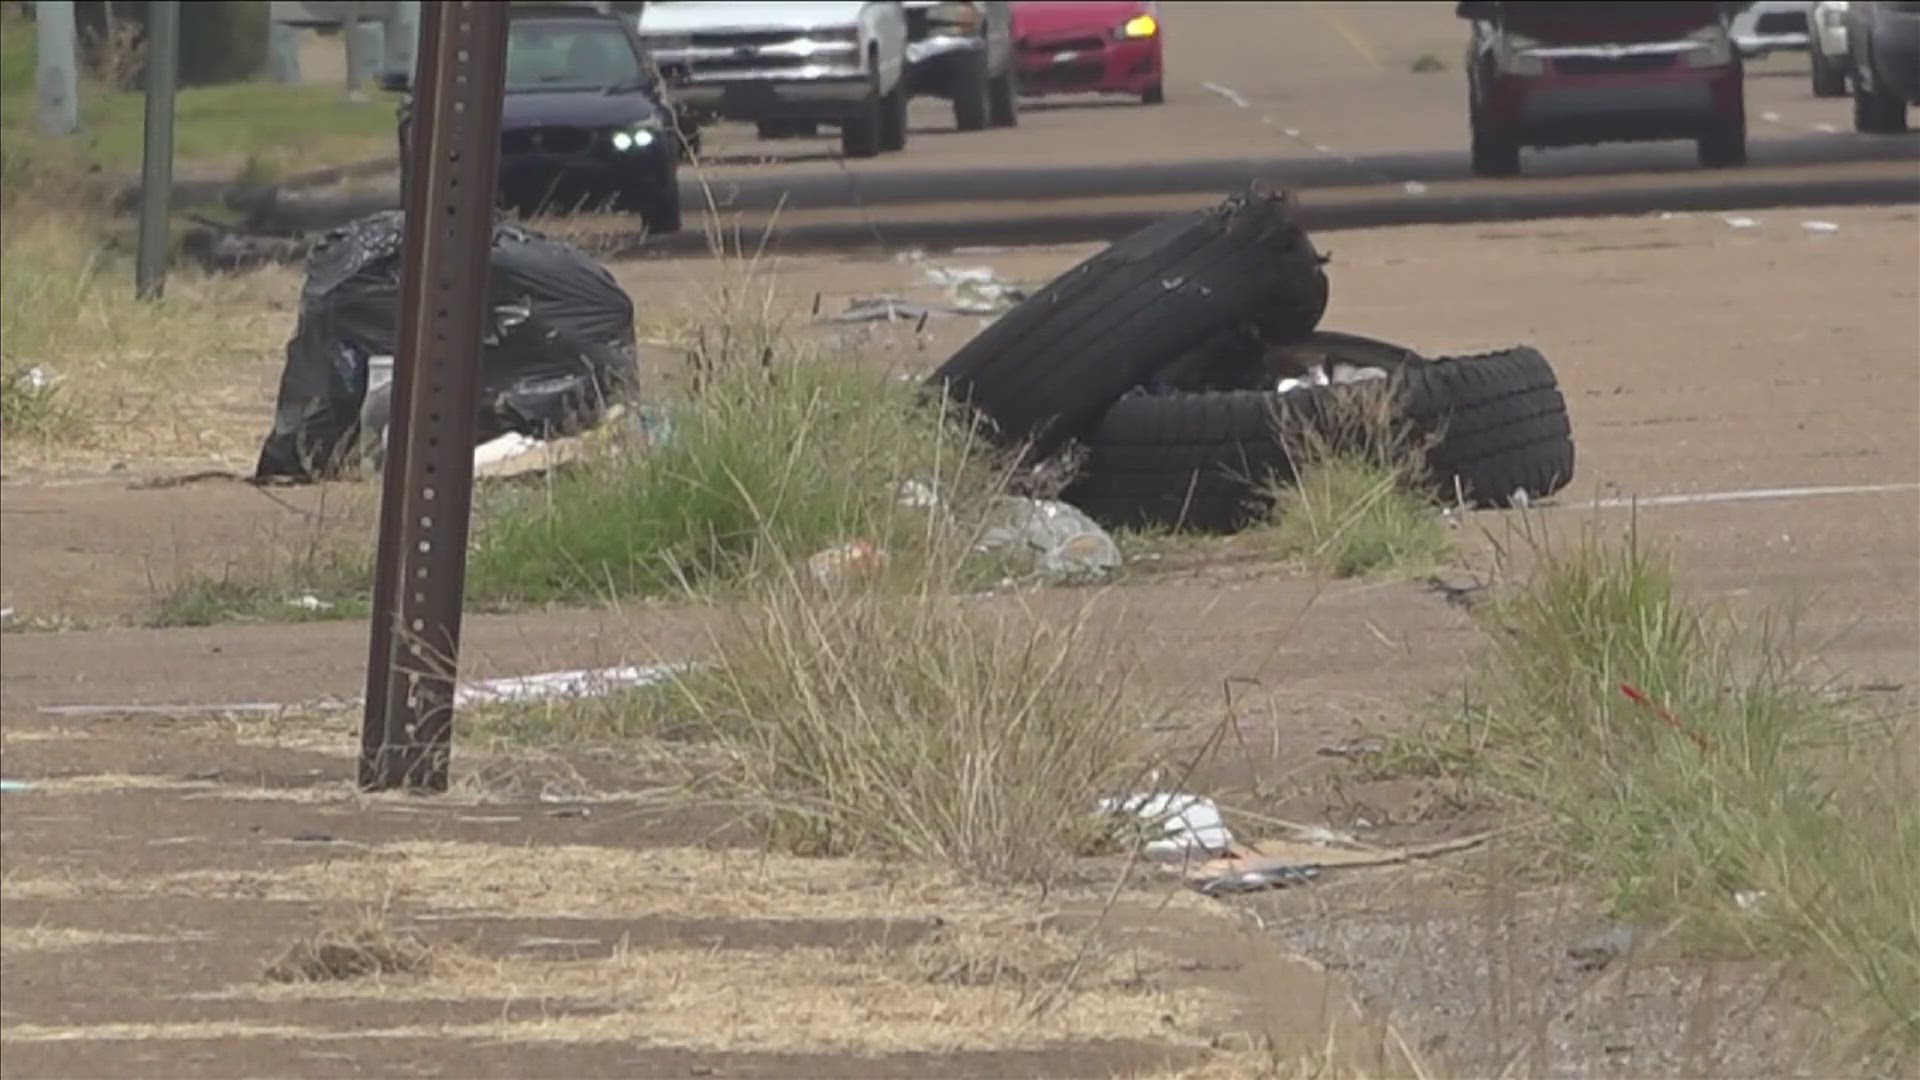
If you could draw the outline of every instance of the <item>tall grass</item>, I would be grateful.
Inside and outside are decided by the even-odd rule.
[[[1272,486],[1269,537],[1276,554],[1337,577],[1410,575],[1424,572],[1443,562],[1453,552],[1450,533],[1425,492],[1425,447],[1397,414],[1388,379],[1349,385],[1322,407],[1302,416],[1283,409],[1275,422],[1296,474],[1291,481]]]
[[[1524,587],[1485,610],[1492,647],[1460,714],[1429,748],[1439,758],[1547,815],[1550,849],[1564,866],[1605,884],[1621,914],[1679,921],[1686,938],[1704,948],[1814,957],[1852,990],[1835,1014],[1853,1038],[1835,1046],[1850,1067],[1920,1062],[1920,801],[1912,797],[1920,740],[1910,717],[1874,717],[1824,691],[1794,647],[1791,621],[1775,613],[1747,622],[1681,595],[1665,558],[1632,539],[1616,547],[1588,538],[1567,551],[1535,539],[1532,574]]]
[[[647,446],[593,460],[489,505],[468,573],[471,596],[537,602],[677,594],[761,582],[826,549],[861,540],[885,552],[890,572],[917,573],[944,523],[975,519],[999,486],[999,466],[964,423],[921,399],[915,387],[806,339],[751,296],[724,302],[724,310],[702,313],[678,329],[682,363],[675,386],[664,392],[665,432]],[[902,506],[902,487],[912,482],[932,488],[941,504],[933,510]]]

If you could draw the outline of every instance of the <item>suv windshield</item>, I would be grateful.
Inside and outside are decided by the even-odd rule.
[[[618,85],[632,85],[644,79],[644,68],[627,35],[618,25],[580,21],[556,22],[517,22],[510,25],[507,55],[506,92],[596,90]]]

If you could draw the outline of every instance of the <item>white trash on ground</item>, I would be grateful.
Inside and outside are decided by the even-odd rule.
[[[689,663],[557,671],[526,676],[490,679],[457,687],[455,705],[520,702],[603,696],[622,690],[642,688],[658,684],[693,669]]]
[[[1830,235],[1838,232],[1839,228],[1837,224],[1830,222],[1818,220],[1808,220],[1801,223],[1802,229],[1812,235]]]
[[[964,267],[929,266],[922,270],[929,283],[945,287],[951,308],[959,313],[974,314],[999,313],[1027,298],[1026,289],[1005,280],[990,266]]]
[[[1758,220],[1747,216],[1737,215],[1724,218],[1725,222],[1728,226],[1737,229],[1745,229],[1757,227],[1759,224]]]
[[[1142,850],[1145,857],[1158,861],[1181,861],[1224,854],[1232,847],[1233,839],[1216,804],[1211,800],[1200,796],[1178,793],[1159,793],[1102,799],[1099,812],[1107,816],[1136,818],[1149,832],[1158,831],[1158,836],[1146,842]]]
[[[997,500],[976,548],[983,553],[1025,552],[1035,556],[1038,572],[1051,584],[1099,580],[1119,570],[1123,560],[1117,545],[1108,533],[1077,508],[1060,501],[1009,497]]]

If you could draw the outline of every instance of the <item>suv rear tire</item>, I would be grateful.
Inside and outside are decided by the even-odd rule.
[[[881,152],[885,106],[885,101],[878,91],[877,76],[872,92],[841,125],[842,154],[848,158],[873,158]]]
[[[904,84],[896,86],[892,92],[882,97],[880,104],[880,124],[879,149],[888,152],[904,150],[908,140],[908,113],[909,97]]]
[[[1521,171],[1519,144],[1509,136],[1489,130],[1476,120],[1472,128],[1470,153],[1472,170],[1475,175],[1485,177],[1517,177]]]
[[[1723,168],[1744,166],[1748,159],[1746,122],[1743,114],[1738,117],[1720,120],[1697,140],[1697,155],[1700,165],[1707,168]]]

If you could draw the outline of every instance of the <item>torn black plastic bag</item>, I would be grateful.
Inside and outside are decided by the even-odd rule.
[[[637,377],[633,303],[607,270],[576,247],[496,219],[489,276],[489,323],[480,358],[477,440],[483,442],[511,431],[546,439],[592,427],[602,419],[607,407],[631,390]],[[369,358],[396,354],[403,218],[398,210],[367,215],[329,234],[312,250],[296,329],[288,345],[272,430],[263,446],[255,479],[315,480],[335,475],[353,461],[361,441],[377,442],[385,432],[373,432],[363,441],[358,430],[368,384]]]

